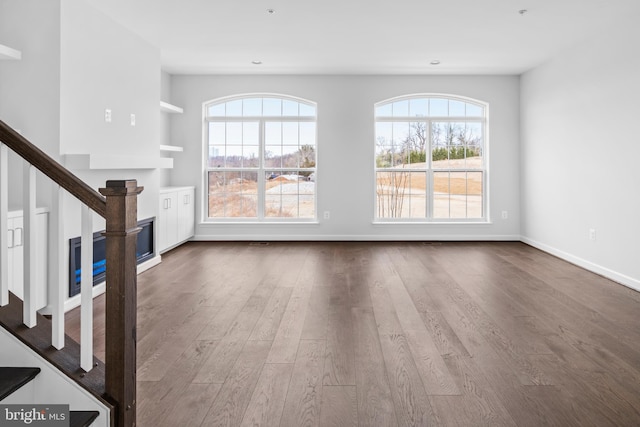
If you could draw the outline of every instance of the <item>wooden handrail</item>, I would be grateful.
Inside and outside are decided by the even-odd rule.
[[[5,123],[0,120],[0,141],[5,144],[12,150],[36,168],[70,193],[102,217],[106,219],[106,199],[99,193],[79,178],[65,168]]]
[[[134,427],[136,423],[137,406],[136,401],[136,294],[137,290],[136,251],[137,234],[141,230],[137,226],[137,197],[143,189],[135,180],[107,181],[105,188],[101,188],[99,193],[0,120],[0,142],[5,144],[12,150],[106,220],[106,301],[106,328],[105,379],[104,398],[112,404],[111,423],[112,427]]]

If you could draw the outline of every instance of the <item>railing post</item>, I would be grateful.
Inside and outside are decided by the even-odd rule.
[[[117,404],[114,425],[118,427],[134,427],[136,423],[136,290],[137,286],[136,269],[136,252],[137,234],[140,230],[137,225],[137,196],[144,188],[137,186],[136,180],[125,180],[121,181],[107,181],[106,187],[99,190],[106,198],[106,289],[106,314],[105,393]]]

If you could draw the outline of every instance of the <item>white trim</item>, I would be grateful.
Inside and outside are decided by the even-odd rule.
[[[182,108],[169,103],[168,102],[160,101],[160,111],[168,113],[177,114],[182,114],[184,110]]]
[[[279,234],[275,235],[267,234],[238,234],[230,235],[210,234],[204,235],[200,234],[193,237],[191,241],[383,241],[487,241],[520,241],[520,235],[449,235],[445,234],[441,235],[436,234],[410,235],[397,234],[389,235],[321,235]]]
[[[21,60],[22,58],[22,52],[18,50],[12,48],[5,45],[0,44],[0,60]]]
[[[166,145],[160,145],[160,151],[175,152],[183,152],[184,150],[184,148],[180,146]]]
[[[64,165],[69,169],[74,170],[101,169],[105,170],[128,169],[134,170],[141,169],[156,169],[161,168],[168,169],[173,168],[173,159],[169,158],[146,156],[130,156],[99,154],[64,154],[63,159]]]
[[[545,244],[534,240],[527,237],[521,236],[520,240],[524,243],[576,265],[587,270],[614,281],[636,291],[640,292],[640,281],[631,277],[602,266]]]

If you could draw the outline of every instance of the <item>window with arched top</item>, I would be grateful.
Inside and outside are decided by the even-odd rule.
[[[486,221],[487,141],[487,105],[478,101],[459,97],[440,95],[414,95],[385,101],[375,105],[375,161],[376,195],[375,218],[379,221]]]
[[[213,220],[244,220],[263,221],[296,219],[294,220],[316,219],[316,105],[312,102],[290,97],[269,94],[240,96],[215,100],[204,105],[205,125],[205,138],[207,149],[206,163],[208,195],[208,219]]]

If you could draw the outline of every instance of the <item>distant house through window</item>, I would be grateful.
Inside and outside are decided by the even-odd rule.
[[[215,100],[205,104],[206,181],[208,192],[208,219],[213,220],[278,221],[316,219],[316,107],[314,103],[294,98],[276,95],[249,95]]]
[[[376,194],[375,219],[381,221],[482,221],[486,219],[486,122],[487,106],[480,102],[463,98],[439,95],[418,95],[384,101],[375,105],[375,162]]]

